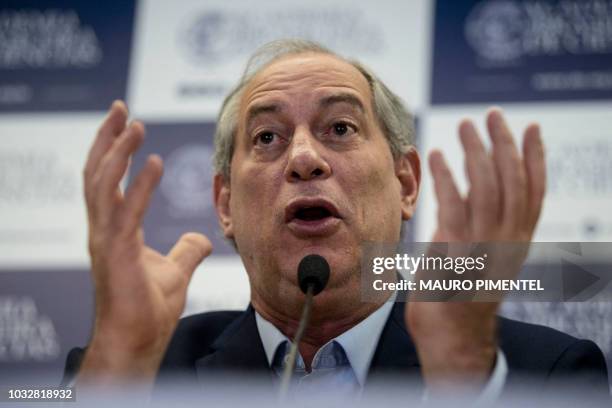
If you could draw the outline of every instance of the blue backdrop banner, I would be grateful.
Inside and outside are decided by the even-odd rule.
[[[612,99],[612,1],[590,0],[499,0],[489,1],[467,0],[438,0],[435,9],[434,46],[431,99],[434,104],[574,100]]]

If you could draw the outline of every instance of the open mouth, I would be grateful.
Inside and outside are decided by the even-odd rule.
[[[324,221],[330,219],[336,219],[341,218],[338,210],[333,203],[325,199],[317,198],[301,198],[292,201],[285,209],[285,221],[288,223],[295,222],[310,223]]]
[[[292,200],[285,209],[285,221],[288,228],[294,235],[302,238],[325,237],[333,235],[338,231],[342,224],[343,219],[342,215],[333,202],[325,198],[315,197],[302,197]]]
[[[333,215],[327,208],[321,207],[310,207],[308,208],[304,208],[298,209],[295,213],[294,218],[303,221],[315,221],[322,220]]]
[[[285,221],[289,229],[297,236],[303,238],[321,237],[333,235],[340,227],[342,218],[337,208],[332,202],[322,198],[299,198],[292,201],[285,209]]]

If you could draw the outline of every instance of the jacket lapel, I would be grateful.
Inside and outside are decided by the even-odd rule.
[[[254,309],[249,305],[246,311],[237,319],[227,327],[211,346],[212,352],[195,363],[198,379],[225,374],[238,373],[242,375],[251,375],[271,380],[273,373],[268,364],[256,324]]]
[[[274,378],[274,373],[268,365],[263,346],[256,324],[254,309],[250,306],[243,314],[225,329],[212,345],[213,352],[195,362],[198,379],[208,378],[222,374],[244,374],[257,376],[272,384]],[[418,387],[422,384],[416,348],[409,335],[404,322],[404,302],[396,302],[382,332],[370,366],[366,383],[366,390],[380,381],[386,381],[391,377],[413,384]]]
[[[398,301],[394,305],[391,313],[383,329],[369,370],[365,388],[370,388],[374,384],[382,382],[387,382],[390,378],[404,382],[409,383],[417,388],[421,388],[422,384],[422,380],[420,372],[420,366],[415,346],[406,328],[404,320],[404,309],[406,305],[403,301]]]

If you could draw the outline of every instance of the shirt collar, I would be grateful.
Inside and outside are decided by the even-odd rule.
[[[259,334],[262,341],[268,363],[269,366],[272,366],[273,361],[277,348],[285,341],[291,341],[270,322],[264,318],[255,310],[256,323]]]
[[[380,336],[393,307],[397,295],[395,292],[384,304],[366,318],[336,338],[329,341],[331,342],[335,341],[341,345],[345,352],[355,375],[361,386],[363,386],[365,382],[370,364],[375,352]],[[264,318],[257,312],[255,312],[258,331],[263,344],[264,349],[269,366],[272,366],[273,360],[278,347],[286,341],[290,343],[291,341],[270,322]]]

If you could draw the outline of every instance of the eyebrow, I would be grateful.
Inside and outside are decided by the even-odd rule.
[[[336,94],[330,95],[319,100],[319,108],[326,108],[339,103],[346,103],[358,109],[362,113],[366,112],[364,106],[359,98],[350,93],[340,93]],[[269,113],[280,113],[283,109],[283,105],[276,103],[272,103],[268,104],[256,104],[250,107],[247,111],[247,124],[251,123],[258,115]]]
[[[365,112],[364,106],[359,98],[354,95],[350,93],[339,93],[322,98],[319,102],[319,107],[325,108],[338,103],[346,103],[351,105],[359,110],[363,113]]]
[[[276,113],[281,112],[282,108],[279,104],[273,103],[271,104],[257,104],[250,107],[247,112],[247,124],[250,123],[253,119],[259,115],[269,113]]]

